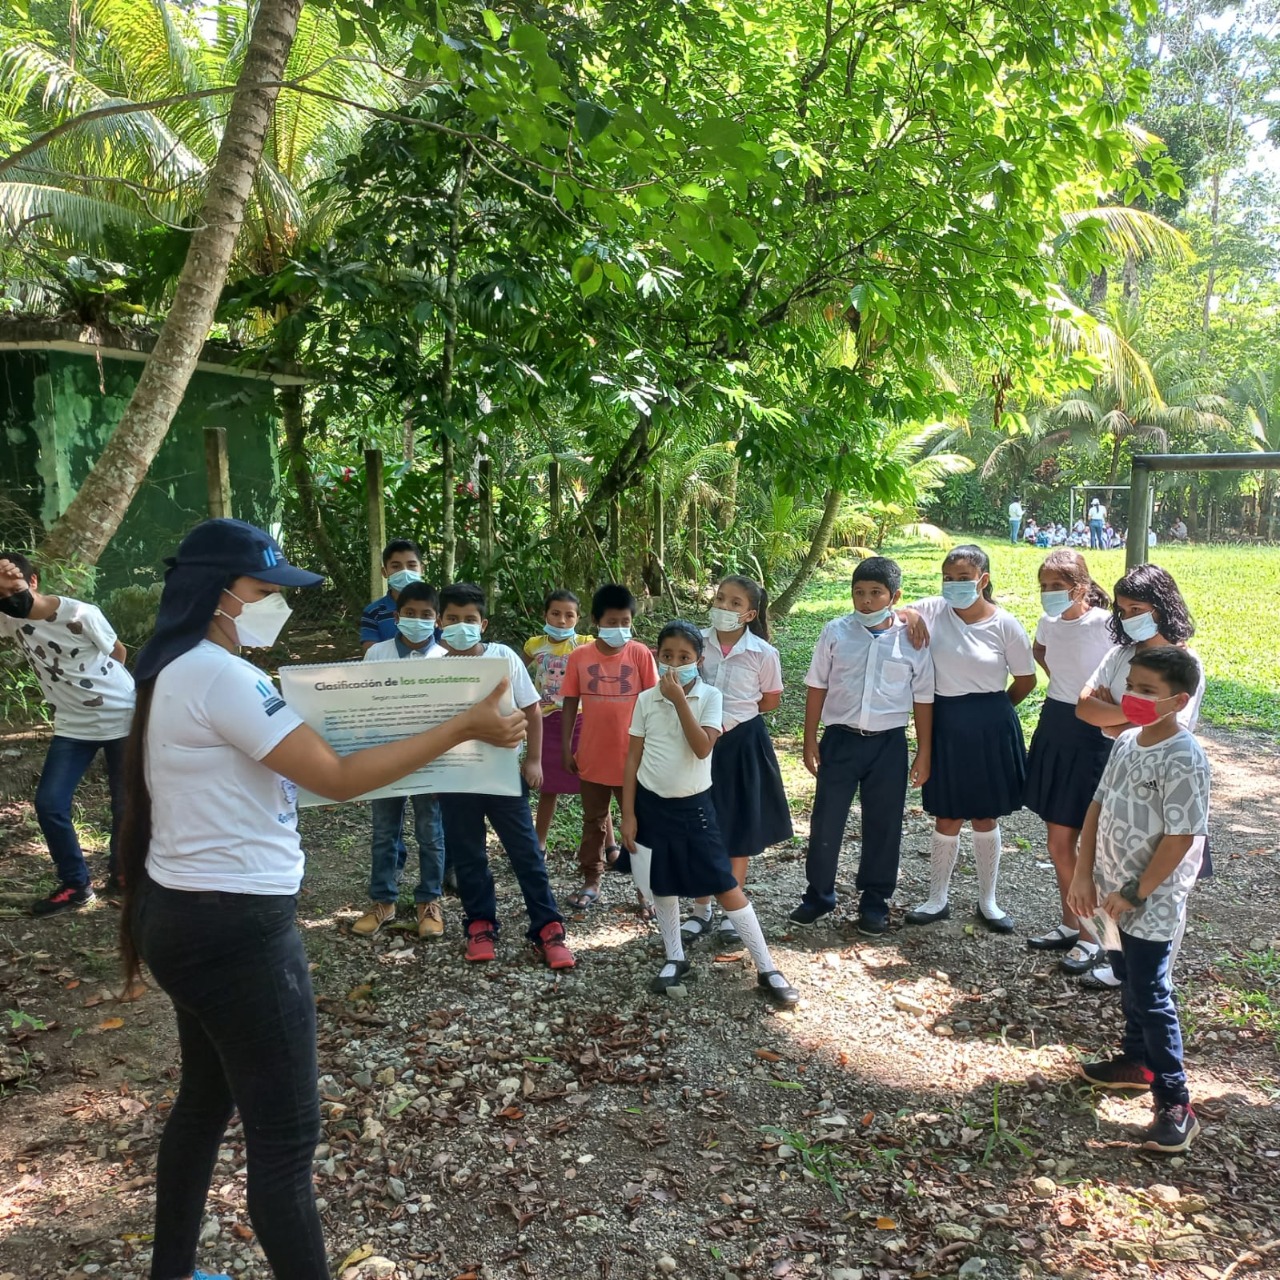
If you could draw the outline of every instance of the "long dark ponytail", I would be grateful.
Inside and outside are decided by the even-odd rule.
[[[126,998],[139,979],[141,963],[133,931],[133,914],[138,892],[147,876],[146,866],[152,831],[152,805],[146,773],[146,732],[155,690],[156,677],[152,676],[137,685],[135,711],[125,753],[124,780],[126,799],[119,841],[119,871],[124,883],[120,928],[120,942],[124,973]]]
[[[770,641],[770,631],[768,623],[768,597],[766,589],[753,579],[742,575],[730,575],[721,580],[720,587],[728,584],[741,588],[747,595],[757,615],[747,625],[749,630],[766,642]]]

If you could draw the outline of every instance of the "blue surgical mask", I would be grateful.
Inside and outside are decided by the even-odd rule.
[[[434,638],[436,625],[434,619],[425,619],[413,617],[406,617],[397,620],[397,627],[402,637],[411,644],[421,644]]]
[[[410,570],[399,570],[389,576],[387,580],[389,587],[396,592],[402,591],[406,586],[423,580],[421,574]]]
[[[632,638],[632,629],[628,627],[600,627],[598,633],[600,639],[606,644],[615,648],[620,648],[626,645]]]
[[[697,663],[674,667],[670,667],[668,664],[658,663],[658,670],[659,676],[664,676],[669,670],[674,670],[683,685],[689,685],[698,677],[699,669]]]
[[[1049,618],[1057,618],[1072,606],[1072,596],[1070,591],[1058,591],[1041,591],[1042,610]]]
[[[1154,613],[1143,613],[1122,619],[1121,625],[1127,636],[1134,642],[1141,642],[1155,637],[1160,632]]]
[[[481,624],[474,623],[456,623],[444,627],[441,632],[442,640],[452,649],[459,652],[464,652],[473,648],[480,643],[482,632]]]
[[[879,610],[870,613],[855,611],[855,615],[859,623],[869,629],[880,626],[892,613],[892,607],[885,607]]]
[[[575,627],[558,627],[548,622],[544,626],[544,633],[555,641],[564,641],[570,639],[575,633]]]
[[[949,605],[957,609],[964,609],[976,603],[980,594],[977,581],[973,580],[943,581],[941,592],[943,597]]]

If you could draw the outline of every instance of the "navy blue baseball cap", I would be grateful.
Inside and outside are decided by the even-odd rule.
[[[323,576],[289,565],[277,541],[258,527],[236,519],[220,518],[206,520],[194,527],[182,541],[175,556],[168,563],[176,567],[200,567],[220,570],[232,575],[247,576],[276,585],[288,587],[316,587],[324,581]]]

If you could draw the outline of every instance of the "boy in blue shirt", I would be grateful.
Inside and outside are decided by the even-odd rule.
[[[375,643],[394,640],[398,634],[396,616],[398,594],[411,583],[422,581],[422,554],[418,543],[407,539],[397,539],[389,542],[382,552],[382,574],[388,585],[387,593],[364,608],[360,624],[360,638],[363,649],[367,651]]]

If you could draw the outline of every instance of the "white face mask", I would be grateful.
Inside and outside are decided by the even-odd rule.
[[[712,607],[709,611],[710,622],[713,628],[719,632],[732,633],[743,626],[742,617],[734,610],[729,610],[716,607]]]
[[[232,620],[239,644],[244,647],[271,647],[275,643],[292,612],[282,593],[274,592],[257,601],[246,602],[227,589],[226,593],[243,605],[239,615],[233,618],[220,609],[215,612]]]

